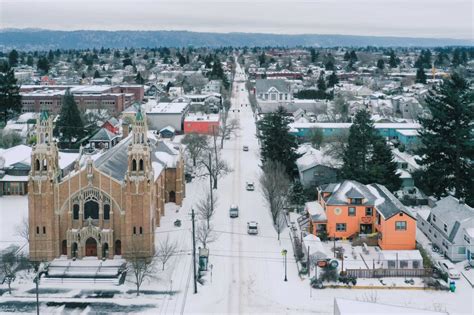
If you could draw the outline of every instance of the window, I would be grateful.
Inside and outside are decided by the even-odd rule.
[[[407,229],[407,225],[406,221],[396,221],[395,224],[395,230],[405,230]]]
[[[436,222],[436,215],[433,214],[432,216],[433,222]]]
[[[437,238],[437,234],[435,233],[434,232],[434,237]]]
[[[39,226],[37,226],[36,229],[36,233],[39,234],[40,232]]]
[[[348,210],[348,216],[355,216],[356,214],[356,208],[354,207],[349,207]]]
[[[73,207],[73,220],[79,220],[79,206],[78,204],[74,204]]]
[[[47,227],[43,226],[43,234],[46,234],[46,228]]]
[[[143,159],[140,159],[139,164],[139,170],[142,171],[144,170],[144,164]]]
[[[353,204],[362,204],[362,199],[360,198],[353,198],[351,202]]]
[[[143,234],[143,228],[141,227],[139,228],[140,234]]]
[[[346,223],[336,223],[336,231],[346,231]]]
[[[443,227],[445,233],[446,232],[448,231],[447,224],[444,224],[444,229]]]
[[[90,216],[90,218],[95,220],[99,219],[99,205],[96,201],[92,200],[88,200],[84,205],[84,220],[87,220]]]
[[[406,260],[400,260],[400,268],[408,268],[408,261]]]
[[[420,266],[420,262],[418,261],[412,261],[412,268],[414,269],[418,269]]]
[[[380,225],[381,223],[381,216],[377,211],[376,217],[377,225]]]
[[[108,204],[104,204],[104,220],[110,220],[110,205]]]
[[[132,171],[136,171],[137,169],[137,163],[135,159],[133,159],[132,162]]]
[[[396,262],[393,260],[389,260],[388,263],[388,268],[396,268]]]
[[[470,240],[468,236],[466,235],[464,235],[464,240],[469,244],[470,244]]]
[[[136,234],[136,227],[133,227],[133,234]]]
[[[464,247],[458,247],[458,254],[460,254],[464,255],[466,251],[466,248]]]
[[[365,214],[367,216],[372,216],[373,214],[373,209],[369,207],[367,209],[366,207]]]

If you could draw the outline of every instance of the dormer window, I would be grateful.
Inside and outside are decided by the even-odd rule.
[[[364,199],[361,198],[352,198],[351,200],[351,204],[362,204],[362,200]]]

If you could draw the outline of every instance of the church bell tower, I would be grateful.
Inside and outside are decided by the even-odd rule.
[[[56,213],[55,192],[60,175],[60,171],[58,163],[58,149],[56,143],[53,139],[53,119],[48,114],[44,109],[37,120],[36,143],[33,147],[31,155],[31,167],[28,186],[29,212],[29,240],[30,260],[37,261],[51,260],[59,254],[59,242],[57,237],[59,222],[59,217]]]

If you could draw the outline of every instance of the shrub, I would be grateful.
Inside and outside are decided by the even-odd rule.
[[[337,269],[330,266],[323,268],[319,278],[322,281],[326,281],[328,282],[333,281],[337,281],[339,277],[338,274]]]

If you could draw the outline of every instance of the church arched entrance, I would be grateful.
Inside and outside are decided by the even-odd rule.
[[[85,256],[97,256],[97,241],[93,238],[91,237],[86,240],[85,252]]]
[[[170,191],[169,194],[169,202],[176,202],[176,195],[174,191]]]

